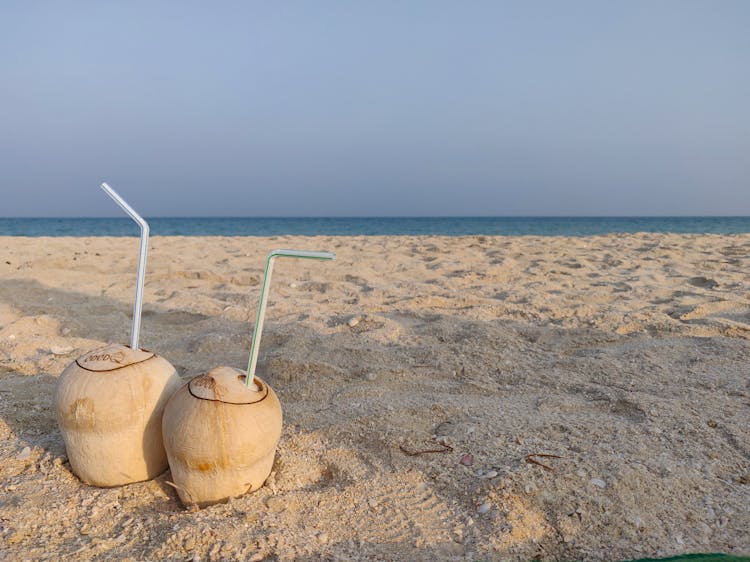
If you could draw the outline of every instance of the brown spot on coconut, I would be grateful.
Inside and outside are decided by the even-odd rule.
[[[68,366],[58,379],[55,395],[56,413],[70,463],[74,473],[86,484],[108,487],[151,479],[164,471],[168,466],[161,433],[161,418],[168,399],[182,383],[174,367],[162,357],[145,350],[133,350],[125,345],[112,344],[84,355]]]
[[[252,384],[246,385],[246,373],[230,367],[217,367],[208,373],[194,378],[178,390],[170,399],[165,409],[162,422],[163,437],[174,484],[183,504],[204,506],[226,500],[260,488],[270,474],[282,428],[282,408],[275,393],[262,379],[254,378]]]

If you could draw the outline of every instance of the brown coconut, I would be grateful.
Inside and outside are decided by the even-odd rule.
[[[161,432],[161,418],[168,399],[178,389],[182,382],[174,367],[163,358],[149,351],[132,349],[124,345],[112,344],[84,355],[68,366],[58,379],[55,398],[57,417],[73,472],[85,483],[97,486],[108,487],[151,479],[166,470],[168,465]]]
[[[276,394],[265,382],[256,377],[249,387],[245,385],[246,376],[244,372],[230,367],[218,367],[203,375],[194,378],[177,391],[168,402],[164,412],[162,430],[173,481],[183,504],[204,506],[242,495],[261,487],[270,474],[282,428],[282,409]]]

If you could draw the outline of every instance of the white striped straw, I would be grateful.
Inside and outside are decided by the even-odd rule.
[[[102,183],[101,188],[134,220],[140,227],[141,232],[140,239],[140,246],[137,270],[137,276],[136,289],[130,345],[131,349],[135,351],[138,350],[143,294],[149,234],[149,227],[147,222],[137,213],[131,208],[125,200],[106,183]]]
[[[289,257],[322,260],[335,260],[335,254],[330,252],[316,252],[297,250],[288,250],[278,249],[269,253],[267,257],[264,275],[261,290],[260,301],[257,315],[255,328],[252,339],[250,356],[245,385],[249,386],[251,381],[254,379],[259,349],[259,344],[263,328],[266,306],[270,285],[274,258],[279,257]]]

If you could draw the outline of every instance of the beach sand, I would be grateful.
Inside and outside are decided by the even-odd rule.
[[[152,481],[104,490],[83,485],[71,472],[51,405],[56,378],[75,357],[109,342],[128,343],[138,242],[133,238],[0,238],[5,250],[0,261],[0,559],[249,560],[381,559],[386,560],[617,560],[697,551],[750,552],[750,236],[638,234],[589,237],[396,237],[152,238],[148,264],[141,344],[170,360],[186,380],[217,365],[246,366],[265,254],[277,247],[336,251],[337,262],[277,261],[257,371],[276,391],[284,407],[284,429],[271,477],[259,491],[197,512],[181,507],[167,472]]]

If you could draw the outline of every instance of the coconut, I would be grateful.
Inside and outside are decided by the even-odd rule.
[[[70,463],[74,473],[85,483],[103,487],[111,487],[151,479],[165,471],[168,465],[161,432],[161,418],[168,399],[178,389],[182,382],[174,367],[163,358],[149,351],[132,349],[124,345],[112,344],[84,355],[68,366],[58,379],[55,396],[56,413]]]
[[[276,449],[282,430],[282,409],[275,392],[260,378],[254,377],[251,385],[246,385],[246,373],[230,367],[219,367],[193,379],[179,389],[170,399],[164,411],[162,430],[173,481],[183,504],[205,506],[245,494],[261,487],[271,472]]]

